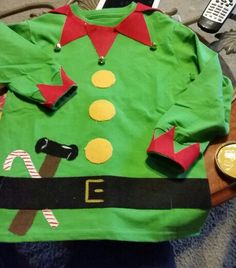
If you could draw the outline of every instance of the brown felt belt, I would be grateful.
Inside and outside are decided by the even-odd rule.
[[[34,209],[39,210],[47,208],[52,209],[103,208],[108,207],[142,209],[160,209],[183,208],[190,208],[209,209],[211,205],[208,181],[204,179],[193,178],[189,179],[179,179],[139,178],[131,178],[111,176],[97,176],[93,177],[74,177],[40,178],[42,179],[24,178],[0,177],[0,208],[15,209]]]

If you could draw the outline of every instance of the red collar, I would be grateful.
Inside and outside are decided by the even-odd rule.
[[[88,35],[96,50],[99,57],[105,57],[112,45],[118,33],[119,33],[148,46],[152,46],[152,42],[150,36],[143,14],[143,12],[152,10],[152,12],[156,10],[148,6],[138,3],[134,11],[123,20],[115,27],[105,26],[101,26],[87,23],[83,20],[76,16],[72,11],[69,5],[64,6],[53,10],[50,12],[56,13],[63,14],[67,16],[61,36],[60,45],[63,46],[70,42],[86,35]]]

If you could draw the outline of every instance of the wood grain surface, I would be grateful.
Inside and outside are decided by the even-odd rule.
[[[217,168],[215,164],[215,154],[218,148],[224,143],[228,141],[236,141],[236,100],[234,100],[232,104],[230,123],[230,132],[228,136],[223,138],[217,139],[211,143],[207,150],[205,154],[205,161],[207,173],[207,176],[209,180],[211,195],[212,202],[212,206],[216,206],[236,196],[236,179],[230,179],[225,175],[220,172]]]

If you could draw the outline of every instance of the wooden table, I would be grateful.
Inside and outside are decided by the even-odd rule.
[[[216,151],[221,144],[228,141],[236,141],[236,100],[234,100],[232,104],[231,116],[230,121],[230,132],[228,136],[223,138],[218,139],[211,143],[207,150],[205,154],[205,162],[207,169],[207,176],[209,180],[212,204],[213,207],[218,205],[236,196],[236,179],[229,179],[224,175],[219,172],[216,168],[214,158]]]
[[[232,103],[231,113],[230,120],[230,131],[228,136],[214,140],[208,147],[205,154],[205,160],[207,175],[209,181],[211,196],[212,206],[214,207],[236,196],[236,179],[229,179],[218,171],[215,165],[215,159],[214,161],[215,154],[219,146],[228,141],[236,141],[236,99]],[[229,67],[222,57],[220,55],[220,60],[223,72],[226,75],[230,78],[233,84],[234,88],[234,98],[236,95],[236,83],[235,74],[233,74]]]

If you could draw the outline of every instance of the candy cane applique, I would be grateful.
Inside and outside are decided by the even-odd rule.
[[[43,209],[42,211],[45,218],[49,224],[52,228],[57,228],[59,225],[59,223],[52,211],[51,209]]]
[[[37,171],[33,163],[29,154],[23,150],[16,150],[14,151],[8,155],[4,163],[3,168],[3,169],[8,171],[9,170],[11,169],[13,162],[16,157],[20,157],[23,160],[26,167],[29,173],[32,178],[42,178],[38,172]],[[42,212],[46,220],[52,228],[57,228],[59,225],[59,223],[52,211],[53,210],[47,209],[43,209]]]
[[[11,170],[11,169],[14,159],[18,157],[22,159],[23,160],[26,167],[29,173],[32,178],[41,178],[41,177],[37,171],[33,163],[32,162],[30,155],[26,152],[22,150],[16,150],[14,151],[8,155],[5,161],[3,166],[4,170]]]

